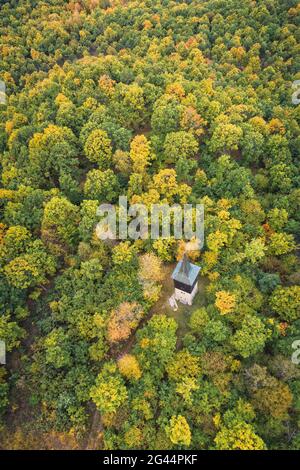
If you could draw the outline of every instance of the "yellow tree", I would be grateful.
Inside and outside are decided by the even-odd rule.
[[[141,306],[135,302],[131,303],[127,302],[124,302],[116,309],[111,312],[108,324],[108,336],[109,342],[114,343],[122,341],[128,338],[133,329],[137,327],[140,320],[144,314],[143,310]]]
[[[161,282],[165,277],[163,272],[162,265],[162,261],[156,256],[152,253],[147,253],[139,258],[139,278],[143,281]]]
[[[227,291],[218,291],[216,294],[215,306],[217,307],[221,314],[222,315],[224,315],[230,313],[234,310],[236,303],[236,295]]]
[[[189,425],[185,417],[180,415],[176,416],[174,414],[170,420],[169,424],[166,428],[166,433],[170,439],[173,444],[188,446],[190,446],[191,440],[191,433]]]
[[[85,154],[88,159],[92,162],[96,162],[99,166],[100,169],[105,169],[109,168],[110,162],[112,157],[112,153],[111,142],[107,134],[104,130],[97,129],[92,131],[88,137],[84,147]]]
[[[130,145],[130,156],[132,163],[133,172],[141,174],[145,173],[147,166],[149,166],[151,158],[150,145],[147,139],[144,135],[137,135],[132,141]]]
[[[147,253],[139,258],[139,270],[138,274],[139,280],[143,288],[143,294],[146,299],[154,302],[157,301],[161,290],[161,282],[165,276],[162,269],[162,261],[156,256],[152,253]]]
[[[255,434],[253,429],[251,425],[245,422],[238,422],[232,426],[228,427],[223,426],[217,434],[215,438],[216,448],[219,450],[265,450],[265,444],[259,436]]]
[[[130,380],[132,379],[134,380],[138,380],[142,375],[142,373],[138,362],[135,356],[130,354],[125,354],[125,355],[121,357],[118,361],[118,367],[121,374],[122,375],[126,378]]]

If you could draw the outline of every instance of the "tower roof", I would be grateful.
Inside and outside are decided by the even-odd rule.
[[[184,254],[183,259],[179,261],[172,274],[172,279],[186,285],[191,286],[193,285],[198,275],[201,268],[198,266],[194,264],[190,263],[186,255],[187,254]]]

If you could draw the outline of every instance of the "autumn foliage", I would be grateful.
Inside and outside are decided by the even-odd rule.
[[[127,302],[124,302],[116,309],[111,312],[108,323],[108,339],[110,343],[115,343],[126,340],[130,335],[133,330],[137,327],[144,314],[143,310],[141,306],[135,302],[131,303]]]

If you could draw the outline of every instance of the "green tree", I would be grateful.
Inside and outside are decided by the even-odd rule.
[[[167,372],[171,380],[177,381],[181,381],[183,377],[196,378],[200,373],[199,360],[197,357],[193,356],[186,350],[182,350],[174,355],[167,367]]]
[[[254,392],[252,400],[254,407],[266,416],[270,416],[270,415],[276,419],[286,419],[288,416],[288,411],[292,403],[293,397],[291,392],[287,384],[285,384],[274,378],[270,378],[267,382],[266,386],[260,388]]]
[[[271,296],[270,300],[270,304],[273,311],[283,320],[290,321],[294,321],[300,318],[300,286],[282,287],[278,286],[274,291]]]
[[[194,310],[191,315],[189,322],[189,325],[192,331],[196,333],[201,334],[209,320],[209,316],[205,307],[201,307],[201,308]]]
[[[283,255],[290,252],[295,250],[296,246],[295,243],[294,238],[291,234],[281,233],[274,233],[272,234],[271,234],[268,246],[268,250],[269,254],[279,256],[279,255]]]
[[[180,415],[177,416],[173,415],[169,423],[166,427],[166,432],[172,443],[178,445],[189,447],[191,443],[191,433],[189,425],[185,417]]]
[[[84,148],[85,154],[88,159],[92,162],[97,163],[100,169],[103,170],[109,168],[111,162],[112,156],[111,140],[109,138],[107,134],[104,130],[96,129],[91,132],[86,141]]]
[[[166,365],[171,358],[176,346],[176,333],[177,325],[174,319],[166,317],[165,315],[154,315],[148,323],[147,325],[137,332],[138,344],[136,348],[136,355],[143,369],[152,370],[152,375],[162,375]]]
[[[176,98],[169,95],[164,95],[155,102],[153,112],[151,119],[151,125],[155,133],[160,134],[167,134],[167,133],[179,130],[180,126],[180,121],[181,113],[183,108]]]
[[[2,243],[0,245],[0,260],[2,257],[3,261],[8,261],[25,252],[29,245],[32,239],[31,233],[24,227],[20,226],[11,226],[5,231]]]
[[[98,205],[98,201],[94,200],[84,200],[81,205],[80,210],[80,216],[79,233],[81,240],[85,241],[89,241],[92,237],[98,221],[97,213]]]
[[[167,163],[175,163],[178,159],[180,157],[184,159],[189,159],[194,157],[198,151],[199,146],[197,141],[192,133],[187,132],[183,131],[174,132],[167,134],[164,145],[164,149],[165,159]]]
[[[78,239],[78,234],[79,212],[78,207],[74,205],[65,198],[55,196],[45,204],[42,222],[41,235],[42,239],[49,248],[52,253],[59,255],[66,253],[73,249]]]
[[[95,169],[89,171],[84,185],[84,192],[86,196],[90,199],[95,199],[101,202],[110,202],[114,200],[117,196],[119,187],[117,178],[113,171],[109,169],[104,171]]]
[[[265,344],[269,336],[269,333],[267,329],[261,319],[255,316],[249,316],[251,315],[245,317],[242,323],[241,328],[236,331],[232,337],[230,341],[231,344],[237,352],[239,354],[243,357],[246,358],[259,352],[263,350]]]
[[[90,391],[90,395],[92,399],[101,413],[115,413],[118,409],[128,398],[127,390],[123,380],[120,374],[117,370],[117,366],[113,363],[106,363],[99,375],[97,376],[95,384]]]
[[[261,260],[265,255],[266,248],[263,239],[259,238],[256,238],[247,243],[245,247],[244,255],[247,260],[254,264]]]
[[[21,339],[25,337],[26,333],[24,329],[19,326],[16,321],[12,321],[11,315],[8,313],[4,315],[0,314],[0,335],[1,341],[5,341],[5,348],[8,353],[20,345]]]
[[[241,422],[229,427],[223,426],[217,434],[214,440],[216,445],[216,450],[265,450],[265,445],[262,439],[254,432],[253,428],[249,423]]]
[[[223,123],[217,125],[214,130],[209,145],[212,152],[218,152],[225,153],[230,151],[237,150],[241,142],[241,139],[243,135],[243,131],[240,127],[230,123]]]
[[[45,177],[52,185],[56,186],[58,177],[66,173],[71,174],[75,174],[78,166],[78,161],[77,157],[78,153],[77,147],[78,143],[76,138],[72,131],[66,127],[61,127],[51,124],[41,133],[35,133],[29,143],[29,157],[34,173],[35,182],[42,181]]]
[[[43,249],[41,241],[37,241],[36,245],[32,251],[15,258],[4,267],[4,273],[9,283],[13,286],[20,289],[26,289],[29,287],[34,287],[38,285],[46,283],[47,277],[53,275],[56,269],[56,264],[52,256]]]
[[[44,341],[44,345],[46,357],[46,363],[51,364],[56,368],[66,367],[70,367],[72,363],[71,356],[71,347],[70,343],[66,334],[62,328],[56,328],[51,331]]]

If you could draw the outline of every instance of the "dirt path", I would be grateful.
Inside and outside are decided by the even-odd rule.
[[[155,314],[163,313],[168,305],[168,298],[172,295],[173,289],[173,283],[171,279],[171,274],[174,268],[173,264],[165,268],[165,278],[162,289],[160,298],[141,321],[138,327],[131,335],[125,343],[123,343],[121,347],[112,347],[109,352],[109,359],[117,360],[124,355],[129,353],[133,347],[136,340],[136,332],[144,326],[151,318]],[[90,408],[92,411],[91,427],[86,439],[84,441],[82,448],[86,450],[97,449],[97,444],[99,444],[101,434],[103,431],[103,426],[101,422],[101,417],[99,412],[96,408],[94,404],[90,404]]]
[[[11,380],[16,380],[16,384],[12,389],[10,400],[10,406],[6,415],[6,422],[9,428],[10,429],[14,430],[22,423],[28,423],[32,418],[30,406],[28,406],[29,396],[29,392],[26,386],[24,366],[21,358],[25,355],[30,356],[33,351],[32,349],[37,333],[37,329],[30,318],[27,318],[21,325],[24,329],[26,333],[26,337],[22,340],[19,348],[8,355],[7,368]]]
[[[34,342],[37,335],[37,328],[30,317],[24,321],[23,326],[27,333],[19,349],[11,354],[8,361],[8,368],[11,375],[19,375],[12,399],[12,405],[8,411],[6,420],[9,424],[9,428],[14,431],[24,423],[30,423],[34,418],[32,409],[29,405],[29,397],[30,393],[26,386],[25,379],[25,375],[22,364],[22,356],[25,354],[29,356],[33,351]],[[160,297],[140,323],[138,327],[122,345],[111,347],[108,357],[110,359],[117,360],[124,355],[130,353],[135,344],[137,331],[143,327],[151,318],[155,314],[165,314],[175,318],[179,325],[178,334],[178,345],[180,344],[181,338],[184,331],[177,316],[184,316],[184,307],[180,306],[178,312],[174,313],[168,302],[169,297],[173,294],[173,283],[171,277],[175,264],[164,266],[165,273],[165,277]],[[94,403],[89,401],[88,408],[90,419],[89,430],[78,445],[81,450],[95,450],[101,447],[103,431],[104,429],[101,420],[101,416]],[[61,449],[69,447],[67,441],[65,444],[61,443]],[[34,305],[29,305],[30,311],[34,310]],[[203,290],[202,281],[199,290]]]
[[[101,421],[100,413],[97,410],[95,405],[92,402],[89,404],[92,415],[91,425],[90,430],[83,442],[82,447],[83,450],[96,450],[99,448],[99,444],[101,441],[101,436],[103,431],[103,427]]]

